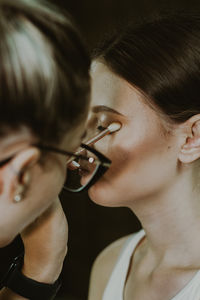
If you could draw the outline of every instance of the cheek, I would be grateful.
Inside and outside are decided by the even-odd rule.
[[[113,179],[117,178],[117,177],[130,172],[134,172],[134,170],[138,170],[154,157],[154,155],[163,151],[163,141],[159,138],[157,134],[149,134],[147,130],[142,129],[134,134],[129,130],[124,131],[121,135],[118,135],[116,139],[112,141],[107,140],[107,148],[102,149],[102,152],[106,154],[112,161],[111,167],[105,175],[103,179],[109,180],[109,177]]]
[[[65,164],[56,164],[55,166],[50,169],[46,172],[35,178],[35,182],[36,184],[32,185],[33,190],[31,191],[30,189],[30,196],[31,198],[35,194],[34,190],[36,185],[38,186],[37,194],[41,201],[37,201],[37,205],[35,205],[39,208],[43,205],[45,206],[51,204],[57,197],[63,186],[66,174],[66,169]]]
[[[124,147],[121,145],[118,145],[111,147],[108,152],[108,157],[110,157],[112,161],[112,163],[111,167],[107,172],[104,177],[104,179],[110,181],[111,179],[113,180],[122,174],[123,171],[127,169],[130,164],[131,161],[134,160],[135,154],[136,156],[135,152],[132,151],[132,153],[129,148]]]
[[[60,168],[56,168],[49,170],[49,172],[41,174],[41,176],[36,176],[34,181],[30,187],[29,192],[26,199],[24,199],[24,205],[27,205],[26,210],[24,207],[24,223],[30,224],[33,221],[45,211],[49,206],[53,204],[53,202],[57,200],[58,195],[62,188],[64,182],[64,178],[65,172]],[[24,224],[21,225],[24,227]]]
[[[50,169],[45,172],[42,169],[41,173],[35,173],[31,186],[30,186],[25,199],[24,200],[24,208],[23,213],[25,222],[29,223],[31,222],[45,211],[53,202],[57,200],[58,195],[62,188],[64,180],[64,172],[62,168],[56,167]],[[24,226],[24,224],[21,225]]]
[[[58,165],[52,168],[47,171],[41,170],[41,168],[36,166],[31,178],[31,182],[26,192],[24,199],[20,203],[15,203],[12,198],[9,198],[8,194],[1,195],[0,202],[0,209],[1,213],[0,220],[0,247],[5,246],[13,240],[17,234],[18,234],[27,226],[31,223],[47,209],[57,198],[59,193],[62,188],[64,180],[65,174],[65,166]]]
[[[170,178],[172,178],[172,169],[175,165],[171,154],[168,150],[168,143],[164,137],[158,135],[158,133],[151,135],[147,134],[142,136],[141,135],[136,137],[131,140],[127,140],[126,144],[120,143],[113,144],[108,150],[106,154],[111,158],[112,162],[111,168],[106,172],[103,178],[90,189],[89,194],[93,201],[106,206],[120,206],[129,205],[131,201],[153,194]]]

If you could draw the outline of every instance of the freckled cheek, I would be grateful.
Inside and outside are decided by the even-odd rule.
[[[130,141],[130,140],[125,143],[121,142],[122,143],[116,143],[109,146],[106,152],[106,154],[112,161],[111,167],[110,168],[106,175],[111,175],[112,173],[115,177],[116,176],[123,171],[128,170],[130,165],[136,169],[140,166],[144,164],[146,160],[148,160],[150,156],[152,158],[156,152],[156,139],[152,137],[146,137],[148,136],[141,138]]]
[[[136,158],[137,154],[137,149],[134,149],[134,146],[130,151],[130,148],[126,146],[120,144],[117,144],[110,146],[107,152],[106,153],[107,157],[108,157],[111,159],[112,163],[110,169],[106,172],[105,177],[110,176],[114,177],[121,173],[123,170],[127,169],[128,165]]]

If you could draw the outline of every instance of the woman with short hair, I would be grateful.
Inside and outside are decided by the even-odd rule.
[[[58,196],[64,184],[66,176],[66,161],[80,144],[84,133],[89,104],[90,84],[89,68],[90,60],[77,30],[68,16],[49,2],[36,0],[0,0],[0,247],[5,246],[13,240],[17,234],[21,233],[25,248],[25,254],[15,259],[1,283],[0,299],[53,299],[60,285],[58,279],[67,249],[67,223]]]

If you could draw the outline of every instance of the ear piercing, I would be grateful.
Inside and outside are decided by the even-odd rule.
[[[18,194],[14,196],[14,201],[18,203],[19,202],[22,200],[22,195]]]
[[[13,199],[14,201],[14,202],[18,203],[19,202],[23,199],[23,195],[27,186],[28,183],[30,179],[29,173],[25,172],[27,173],[25,173],[21,176],[20,180],[22,183],[23,184],[19,184],[16,190],[16,194]]]
[[[25,190],[25,186],[23,184],[19,184],[16,189],[16,193],[13,199],[14,201],[18,203],[19,202],[22,200],[24,191]]]

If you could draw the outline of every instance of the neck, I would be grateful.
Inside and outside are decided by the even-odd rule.
[[[146,234],[148,249],[158,261],[166,262],[173,265],[179,265],[183,266],[183,262],[186,267],[200,266],[200,197],[197,192],[188,184],[189,180],[186,176],[178,180],[179,181],[172,184],[165,190],[152,197],[150,197],[133,202],[131,208],[140,220]]]

